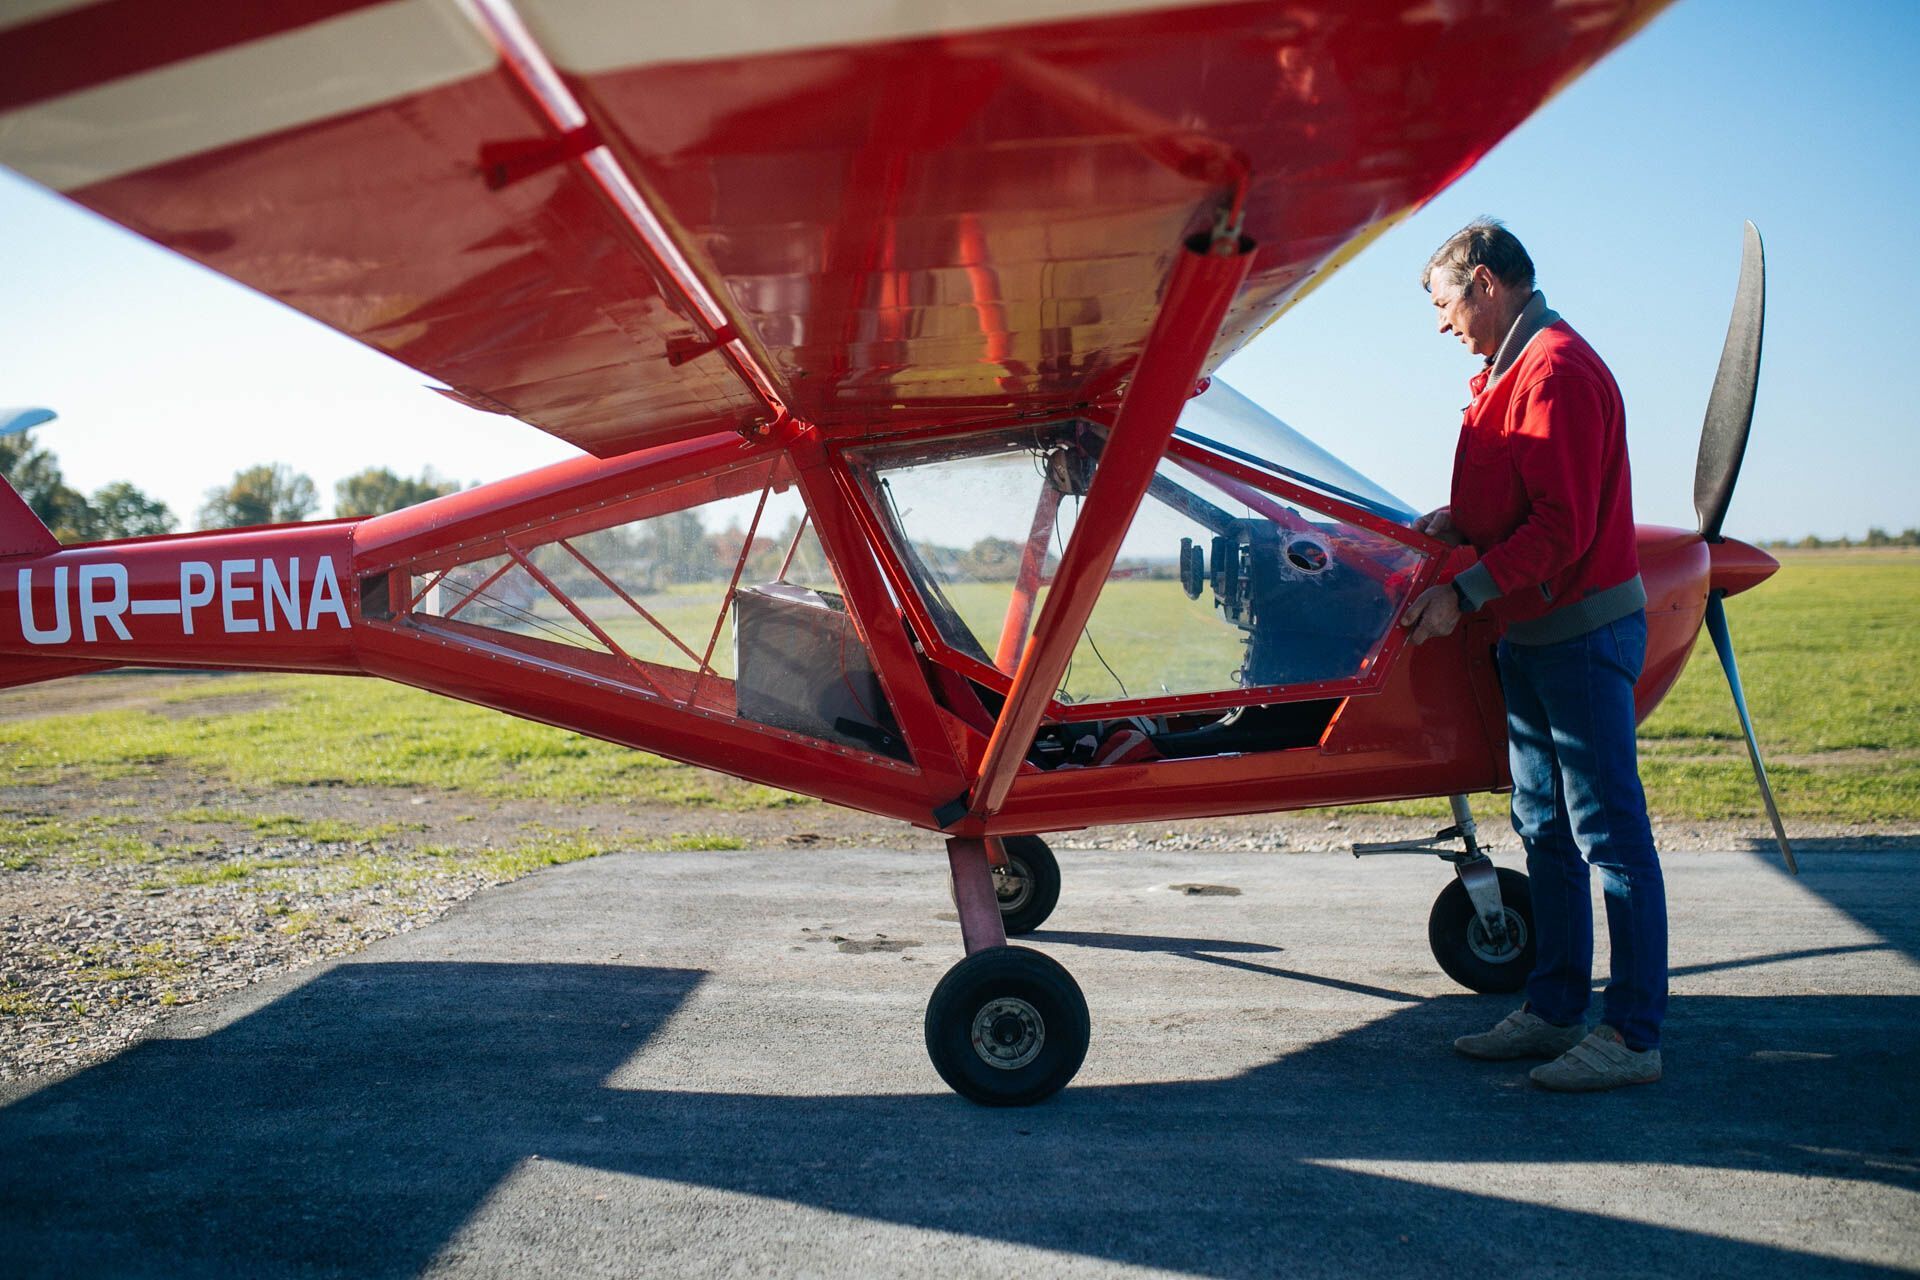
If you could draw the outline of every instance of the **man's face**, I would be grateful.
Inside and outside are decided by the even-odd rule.
[[[1438,329],[1441,334],[1454,334],[1475,355],[1486,357],[1494,355],[1504,335],[1501,310],[1496,304],[1499,290],[1496,284],[1493,297],[1487,291],[1492,276],[1482,265],[1465,285],[1439,274],[1432,282],[1432,303],[1438,315]]]

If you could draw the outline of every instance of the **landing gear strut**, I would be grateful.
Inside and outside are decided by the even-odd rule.
[[[1428,853],[1453,864],[1456,878],[1437,897],[1429,917],[1429,946],[1444,972],[1462,985],[1481,993],[1509,993],[1521,990],[1534,964],[1536,949],[1529,880],[1521,871],[1495,867],[1478,843],[1476,827],[1465,795],[1449,796],[1455,823],[1428,839],[1354,845],[1354,856],[1389,853]]]
[[[1006,922],[983,840],[957,837],[947,843],[966,956],[943,977],[930,998],[925,1017],[925,1042],[934,1067],[953,1089],[976,1103],[995,1106],[1030,1105],[1061,1090],[1079,1070],[1090,1041],[1090,1024],[1085,998],[1065,968],[1044,953],[1005,945],[1012,924]],[[1050,911],[1058,893],[1058,865],[1053,866],[1052,890],[1038,918]],[[1009,861],[1015,856],[1015,841],[1009,840]],[[1051,852],[1036,840],[1050,865]]]

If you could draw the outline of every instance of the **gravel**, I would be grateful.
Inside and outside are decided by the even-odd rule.
[[[392,851],[393,874],[382,883],[329,888],[319,867],[347,848],[296,841],[281,845],[230,847],[213,856],[216,863],[264,860],[270,869],[254,873],[284,881],[287,887],[263,890],[240,881],[152,888],[153,866],[35,867],[0,874],[0,1082],[59,1076],[121,1050],[163,1015],[329,957],[355,952],[372,941],[425,924],[497,878],[477,871],[436,869],[438,859]]]
[[[304,840],[194,839],[155,834],[154,857],[127,864],[94,864],[51,855],[20,869],[0,870],[0,1082],[13,1092],[55,1079],[121,1051],[163,1018],[187,1016],[196,1004],[431,923],[454,905],[504,878],[447,853],[450,841],[479,852],[517,828],[554,821],[551,809],[535,804],[479,804],[446,795],[408,813],[427,816],[420,832],[396,841],[325,844]],[[1288,853],[1344,849],[1354,843],[1430,835],[1434,820],[1306,814],[1095,828],[1051,838],[1058,849]],[[881,844],[937,856],[938,836],[823,806],[779,813],[701,814],[701,825],[761,849]],[[585,806],[567,814],[575,832],[594,831],[609,848],[638,848],[689,818],[684,811]],[[1666,850],[1771,849],[1754,824],[1667,824],[1656,832]],[[1802,849],[1914,849],[1920,837],[1910,831],[1855,825],[1795,828]],[[299,798],[304,814],[354,820],[410,803],[396,796],[343,789]],[[1517,842],[1492,803],[1482,801],[1482,840],[1505,862],[1518,857]],[[220,798],[229,807],[265,813],[295,807],[287,795]],[[43,793],[34,807],[44,813],[87,813],[88,797],[77,793],[51,805]],[[210,878],[205,883],[168,883],[183,867]]]

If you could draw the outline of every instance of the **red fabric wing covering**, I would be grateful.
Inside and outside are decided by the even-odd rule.
[[[712,355],[670,365],[667,348],[698,345],[702,332],[669,305],[596,190],[567,165],[551,165],[494,191],[480,168],[481,149],[545,138],[551,132],[454,6],[380,5],[209,52],[200,22],[248,37],[248,4],[197,2],[170,20],[200,33],[178,64],[116,77],[120,59],[90,59],[83,44],[49,46],[43,29],[90,14],[87,10],[0,32],[0,65],[14,66],[28,52],[69,63],[57,81],[67,92],[0,117],[0,159],[64,190],[71,199],[451,385],[470,402],[495,407],[604,457],[651,441],[740,425],[762,404]],[[289,78],[364,77],[366,98],[431,76],[412,67],[449,67],[455,77],[331,116],[140,166],[142,157],[249,130],[279,107],[271,98],[256,115],[256,100],[279,62]],[[208,122],[180,142],[142,127],[144,116],[163,107]],[[417,56],[389,48],[371,73],[363,59],[388,34],[418,43]],[[281,115],[335,105],[319,94],[312,105],[295,101]],[[89,169],[135,167],[90,181]]]
[[[1652,17],[1666,0],[1325,0],[1140,8],[1090,15],[1061,0],[979,4],[687,6],[666,25],[653,6],[520,0],[530,28],[619,162],[795,414],[845,436],[912,424],[1051,412],[1116,392],[1139,355],[1178,244],[1239,190],[1259,257],[1211,353],[1214,366],[1361,244],[1449,183],[1556,89]],[[652,277],[627,225],[573,161],[525,164],[555,133],[455,0],[291,0],[284,5],[185,0],[164,7],[110,0],[0,27],[0,65],[31,69],[0,96],[0,159],[108,217],[450,384],[465,402],[509,413],[601,456],[755,420],[765,407]],[[513,183],[490,188],[481,156],[518,156]]]
[[[794,414],[847,436],[905,421],[1062,409],[1116,388],[1139,354],[1180,239],[1203,228],[1229,189],[1233,156],[1250,167],[1245,230],[1260,245],[1258,259],[1214,347],[1213,368],[1357,244],[1442,189],[1573,75],[1639,28],[1665,1],[1347,0],[1178,7],[862,44],[835,42],[831,14],[810,10],[813,48],[690,55],[692,19],[666,56],[623,34],[614,6],[523,0],[529,23],[623,162],[722,284],[765,352]],[[714,20],[714,51],[771,42]],[[1053,6],[1037,3],[1005,9],[1031,15]]]

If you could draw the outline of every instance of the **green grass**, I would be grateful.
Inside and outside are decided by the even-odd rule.
[[[563,800],[609,798],[731,810],[779,808],[807,802],[789,793],[739,782],[639,752],[380,681],[322,677],[271,677],[211,682],[198,697],[227,697],[261,687],[281,694],[279,705],[258,710],[196,712],[193,698],[176,701],[173,715],[121,710],[0,723],[0,776],[18,786],[79,773],[108,781],[166,762],[245,787],[352,785],[463,791],[490,796]],[[315,840],[322,829],[354,841],[369,829],[338,824],[298,833]]]
[[[691,672],[698,664],[686,652],[707,657],[711,670],[732,679],[734,658],[730,622],[715,629],[727,591],[724,580],[670,585],[634,598],[660,626],[649,623],[619,599],[597,589],[579,592],[574,600],[629,656]],[[543,592],[530,606],[511,613],[474,605],[458,614],[461,621],[602,651],[602,643],[566,609]],[[586,583],[578,572],[570,577],[576,591]],[[662,633],[661,626],[671,631],[678,644]]]
[[[79,773],[107,779],[165,761],[248,788],[350,784],[559,800],[611,798],[725,812],[807,804],[797,797],[379,681],[315,677],[240,677],[211,681],[176,696],[167,716],[125,710],[0,723],[0,776],[19,786]],[[1912,624],[1920,618],[1920,555],[1787,553],[1777,577],[1727,604],[1749,699],[1784,812],[1792,819],[1893,822],[1920,821],[1920,665],[1907,658]],[[1729,695],[1710,646],[1703,636],[1683,678],[1642,730],[1643,772],[1654,812],[1678,818],[1754,818],[1760,813]],[[1230,687],[1238,643],[1192,612],[1176,583],[1150,580],[1115,583],[1095,615],[1093,635],[1107,661],[1141,694],[1138,679],[1184,687]],[[133,821],[124,815],[77,823],[0,812],[0,867],[20,868],[49,855],[135,862],[159,856],[154,847],[112,827]],[[183,822],[243,822],[265,837],[361,844],[409,830],[403,823],[361,824],[219,810],[190,810],[176,816]],[[488,856],[504,867],[542,865],[602,850],[589,836],[543,835]],[[953,602],[993,646],[1005,592],[983,583],[959,590]],[[671,836],[663,848],[727,848],[732,837],[696,833]],[[239,694],[270,693],[277,706],[223,711]],[[1439,816],[1443,803],[1413,802],[1377,810]],[[254,879],[265,867],[254,867],[228,876]]]
[[[1113,581],[1105,588],[1073,656],[1060,690],[1065,697],[1076,702],[1224,690],[1237,687],[1236,673],[1244,661],[1244,632],[1226,622],[1208,594],[1191,601],[1174,579]],[[960,583],[946,589],[949,601],[990,656],[996,651],[1011,593],[1011,583]],[[1037,618],[1047,593],[1043,588],[1033,614]]]
[[[192,863],[161,868],[139,884],[144,889],[230,884],[244,882],[259,872],[284,865],[263,858],[243,857],[215,863]]]
[[[1920,821],[1920,667],[1911,658],[1913,624],[1920,619],[1920,556],[1908,554],[1783,554],[1781,572],[1758,588],[1725,602],[1751,715],[1782,813],[1789,818],[1899,822]],[[1729,690],[1710,642],[1702,635],[1682,679],[1642,728],[1642,770],[1654,811],[1706,818],[1757,817],[1762,813]]]
[[[393,821],[374,824],[359,824],[330,819],[312,819],[284,814],[258,814],[232,809],[202,809],[181,810],[171,817],[182,823],[232,825],[247,827],[263,838],[304,840],[319,844],[367,843],[390,838],[405,832],[425,830],[425,824]]]
[[[1909,823],[1920,821],[1920,665],[1910,657],[1914,624],[1920,621],[1920,555],[1897,553],[1786,553],[1779,573],[1759,587],[1725,602],[1740,672],[1775,795],[1785,820]],[[1653,813],[1676,818],[1765,820],[1732,699],[1711,643],[1702,632],[1682,678],[1641,728],[1641,772]],[[1443,802],[1358,807],[1359,811],[1444,816]]]
[[[630,850],[639,852],[737,850],[746,848],[748,842],[733,836],[716,833],[675,833],[661,839],[637,843],[605,839],[580,831],[538,829],[528,841],[508,848],[475,851],[444,848],[436,852],[465,866],[476,867],[499,879],[512,879],[547,866],[560,865],[611,852]]]
[[[139,887],[152,888],[236,885],[254,893],[271,894],[301,892],[346,893],[364,889],[403,891],[431,878],[456,871],[476,871],[495,879],[512,879],[539,868],[624,850],[647,852],[745,849],[748,843],[736,836],[713,832],[688,832],[640,842],[599,836],[589,832],[528,823],[522,838],[499,848],[433,844],[406,851],[405,856],[379,853],[327,853],[307,862],[244,855],[213,863],[188,863],[157,868]],[[269,915],[284,914],[286,907],[277,903],[266,908]],[[312,927],[310,919],[288,933]]]
[[[64,862],[91,865],[118,865],[137,864],[165,856],[164,851],[147,841],[112,830],[126,825],[124,818],[92,817],[77,821],[11,811],[0,811],[0,870],[22,870],[55,858]]]
[[[156,942],[144,945],[131,953],[116,952],[105,946],[84,947],[77,958],[79,962],[71,971],[76,980],[88,983],[109,983],[170,976],[183,968],[183,962],[168,955],[168,943]]]
[[[1743,682],[1764,749],[1811,753],[1851,748],[1920,749],[1920,671],[1914,660],[1914,628],[1920,621],[1920,554],[1783,553],[1782,571],[1755,590],[1727,599],[1726,606]],[[1739,741],[1740,730],[1718,661],[1703,633],[1685,675],[1641,731],[1645,740],[1700,738]]]

